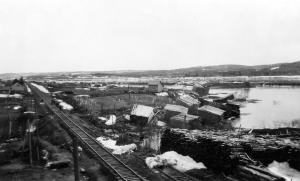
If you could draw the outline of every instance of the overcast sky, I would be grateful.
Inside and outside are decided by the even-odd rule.
[[[195,66],[225,64],[245,64],[249,65],[296,61],[300,60],[300,0],[162,0],[25,0],[0,0],[0,73],[11,72],[77,71],[92,70],[153,69],[168,69]]]

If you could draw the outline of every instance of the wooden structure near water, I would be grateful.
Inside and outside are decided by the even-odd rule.
[[[163,132],[161,143],[161,153],[172,150],[184,155],[188,155],[198,162],[203,162],[208,168],[217,172],[224,173],[230,175],[234,174],[238,176],[240,180],[250,181],[251,179],[256,178],[256,180],[269,181],[278,181],[285,180],[267,171],[266,166],[275,160],[281,162],[287,161],[291,167],[300,170],[300,149],[299,144],[291,144],[285,140],[289,138],[287,137],[282,138],[275,135],[258,135],[242,134],[241,132],[229,131],[206,131],[194,130],[192,131],[180,129],[168,129]],[[299,142],[300,138],[293,136],[293,140],[299,139],[295,142]]]

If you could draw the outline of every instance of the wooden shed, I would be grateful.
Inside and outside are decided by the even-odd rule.
[[[149,106],[135,104],[132,109],[130,116],[130,120],[135,123],[141,126],[144,126],[153,118],[154,114],[154,108]]]
[[[204,124],[214,124],[219,122],[223,120],[224,119],[224,115],[225,111],[221,109],[208,105],[201,106],[203,107],[198,108],[198,114],[201,118]]]
[[[202,122],[200,117],[198,116],[187,114],[179,114],[170,118],[170,120],[168,124],[169,126],[174,128],[189,129],[200,129],[202,125]]]
[[[17,82],[18,83],[13,84],[11,87],[11,91],[19,93],[25,93],[26,91],[26,87],[23,85]]]
[[[185,107],[180,105],[171,104],[167,104],[164,108],[165,112],[165,121],[167,121],[168,122],[170,118],[176,115],[181,114],[187,114],[188,112],[188,108]]]
[[[195,105],[199,105],[200,103],[201,102],[197,99],[187,94],[184,94],[180,95],[177,99],[178,103],[182,105],[187,107],[191,107]]]
[[[152,93],[156,93],[164,91],[163,90],[163,86],[161,82],[162,81],[150,81],[148,84],[148,91]]]

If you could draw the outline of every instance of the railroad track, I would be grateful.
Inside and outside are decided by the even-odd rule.
[[[56,116],[60,118],[67,129],[72,135],[76,137],[85,149],[93,154],[93,156],[113,174],[117,180],[130,181],[146,181],[146,179],[141,176],[125,164],[118,158],[105,148],[92,136],[88,133],[77,123],[71,119],[68,113],[63,112],[56,107],[51,104],[51,98],[38,90],[35,86],[30,85],[31,90],[39,97],[44,101],[47,106]]]

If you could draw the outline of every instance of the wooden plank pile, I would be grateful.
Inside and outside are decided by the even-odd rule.
[[[173,150],[183,155],[188,155],[198,162],[203,162],[208,168],[218,172],[222,172],[226,174],[238,173],[247,180],[246,178],[254,175],[267,181],[270,180],[280,180],[280,178],[273,175],[262,167],[266,166],[274,160],[279,161],[288,161],[293,168],[300,170],[300,148],[299,144],[291,144],[285,140],[288,138],[280,138],[275,135],[268,135],[258,136],[246,134],[242,134],[234,131],[206,131],[194,130],[172,129],[167,129],[162,136],[161,141],[161,152]],[[297,139],[294,136],[293,139]]]

